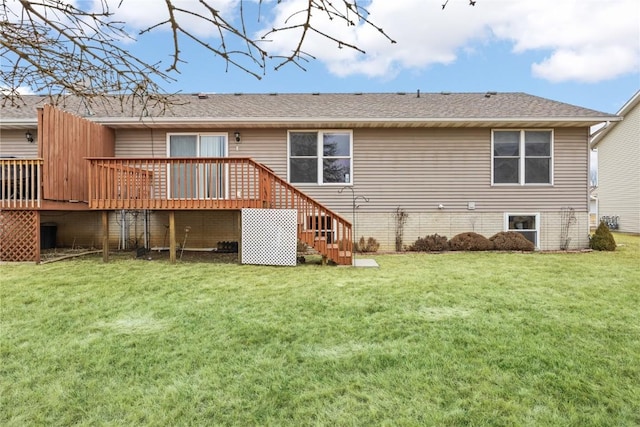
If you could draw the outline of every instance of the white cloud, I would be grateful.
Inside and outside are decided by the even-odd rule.
[[[543,61],[532,65],[532,71],[535,76],[554,82],[571,81],[578,81],[592,83],[617,77],[633,70],[638,70],[638,62],[632,50],[617,46],[590,48],[581,50],[559,49]]]
[[[354,28],[322,18],[318,13],[314,18],[320,29],[365,49],[367,56],[346,48],[338,49],[335,43],[316,35],[309,37],[304,47],[326,65],[332,73],[341,76],[361,74],[372,77],[391,78],[402,69],[422,69],[434,64],[447,64],[455,61],[460,53],[469,51],[480,43],[489,48],[491,43],[507,41],[512,44],[514,54],[533,51],[541,53],[545,59],[531,65],[531,71],[534,76],[552,81],[570,81],[597,82],[640,71],[640,3],[636,0],[478,0],[474,8],[465,1],[449,1],[446,10],[441,10],[441,1],[409,0],[371,0],[368,5],[372,20],[399,43],[392,45],[374,29],[365,25],[359,25]],[[289,17],[289,24],[303,18],[300,14],[290,19],[292,13],[305,7],[307,0],[287,0],[274,7],[275,16],[266,29],[281,24]],[[273,53],[286,54],[295,47],[291,44],[297,39],[287,32],[273,37],[269,47]]]
[[[158,0],[122,0],[122,5],[118,6],[121,0],[106,0],[114,14],[114,19],[125,22],[128,27],[137,30],[142,30],[166,20],[169,16],[165,2]],[[176,11],[176,18],[184,28],[190,31],[197,36],[202,37],[216,36],[218,33],[217,28],[210,23],[189,13]],[[208,0],[208,3],[224,17],[228,20],[236,14],[240,0]],[[181,9],[207,16],[211,16],[210,12],[197,0],[172,0],[173,5]],[[94,10],[101,10],[103,0],[94,0]],[[165,24],[160,30],[170,30],[169,25]]]
[[[15,93],[17,93],[21,95],[32,95],[36,93],[30,88],[25,86],[21,86],[15,89],[14,88]],[[0,94],[7,96],[11,95],[12,91],[12,89],[8,87],[4,86],[0,86]]]

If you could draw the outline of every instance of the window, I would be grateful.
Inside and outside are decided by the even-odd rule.
[[[289,183],[336,184],[352,184],[352,133],[343,131],[297,131],[289,133]]]
[[[505,214],[506,231],[514,231],[521,234],[534,244],[537,249],[539,246],[539,214]]]
[[[493,184],[552,184],[552,154],[553,150],[552,145],[553,134],[551,130],[497,130],[492,133],[492,168]]]
[[[226,189],[225,166],[214,162],[207,162],[179,161],[171,164],[170,173],[170,193],[172,198],[224,198]],[[227,134],[168,134],[168,151],[169,157],[227,157]]]

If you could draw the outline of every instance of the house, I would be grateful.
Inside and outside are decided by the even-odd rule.
[[[608,219],[612,226],[622,232],[640,234],[640,90],[620,109],[617,115],[622,117],[623,121],[612,121],[602,128],[593,137],[591,147],[598,152],[598,214],[601,219]]]
[[[167,247],[175,254],[177,242],[188,234],[189,247],[215,247],[218,242],[241,242],[243,209],[285,209],[297,212],[297,237],[337,263],[351,264],[351,242],[362,236],[376,238],[382,250],[394,250],[397,245],[409,245],[419,237],[436,233],[450,237],[470,230],[489,236],[504,230],[516,230],[534,242],[538,250],[555,250],[570,242],[571,249],[588,246],[589,214],[589,126],[620,119],[616,116],[521,93],[417,93],[342,94],[202,94],[170,96],[170,104],[154,104],[140,100],[103,98],[91,103],[71,97],[59,99],[55,109],[44,96],[24,96],[24,104],[15,105],[5,102],[0,115],[0,154],[4,172],[0,196],[0,225],[5,243],[2,256],[9,259],[39,256],[38,246],[46,239],[58,246],[88,246],[108,248]],[[55,237],[42,232],[42,224],[55,226]],[[572,211],[571,224],[562,224],[566,211]]]
[[[590,204],[589,208],[590,224],[590,228],[595,229],[599,225],[598,218],[598,187],[593,185],[590,189]]]

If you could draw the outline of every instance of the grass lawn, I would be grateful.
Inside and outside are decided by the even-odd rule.
[[[102,425],[373,425],[640,426],[640,237],[615,235],[621,246],[613,253],[465,253],[376,255],[379,270],[306,265],[293,268],[154,261],[115,258],[105,265],[98,256],[43,265],[7,264],[0,266],[0,313],[1,329],[0,424],[9,426]]]

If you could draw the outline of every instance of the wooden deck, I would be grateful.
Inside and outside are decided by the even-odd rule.
[[[337,213],[324,206],[286,182],[265,166],[249,158],[140,158],[90,157],[85,160],[85,171],[87,200],[51,200],[42,195],[46,186],[42,159],[0,159],[0,209],[11,210],[88,210],[109,211],[125,209],[178,211],[183,210],[238,210],[248,208],[292,209],[297,211],[298,238],[327,258],[339,264],[351,265],[353,240],[351,224]]]
[[[352,238],[351,224],[345,219],[300,191],[276,175],[273,171],[249,158],[119,158],[88,158],[88,204],[90,209],[101,210],[136,209],[165,210],[197,210],[226,209],[237,210],[247,208],[293,209],[298,212],[298,238],[328,258],[339,264],[351,264]]]
[[[35,209],[41,207],[41,199],[42,159],[32,159],[2,158],[0,161],[0,209]]]

